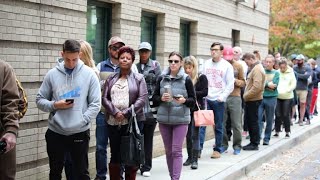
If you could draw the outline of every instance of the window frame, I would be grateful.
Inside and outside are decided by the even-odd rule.
[[[143,22],[143,18],[149,18],[149,21],[150,19],[152,23],[151,26],[151,31],[149,39],[151,39],[149,43],[151,44],[152,48],[151,59],[156,59],[156,55],[157,41],[157,23],[158,15],[156,14],[144,11],[142,11],[141,14],[141,20],[140,25],[141,31],[140,38],[140,42],[144,42],[145,41],[143,37],[143,27],[142,29]]]
[[[191,22],[187,21],[182,21],[184,20],[180,21],[179,35],[180,37],[179,46],[179,50],[183,57],[189,56],[190,54],[190,47],[191,43],[190,39],[191,33]],[[186,44],[182,45],[183,51],[181,48],[181,37],[184,37],[184,41],[187,42]],[[186,28],[185,29],[185,32],[182,32],[182,27]],[[182,34],[183,33],[185,34]]]
[[[104,18],[102,23],[103,23],[102,33],[103,39],[103,45],[102,59],[97,59],[94,57],[93,57],[96,64],[108,58],[109,58],[109,54],[107,44],[111,36],[112,22],[112,4],[101,2],[93,0],[88,0],[87,3],[87,8],[90,6],[96,6],[96,8],[103,8],[103,14]],[[87,40],[90,44],[92,47],[92,45],[88,40],[86,36],[86,42]],[[86,33],[87,35],[87,30]],[[87,17],[87,14],[86,15]],[[88,21],[87,22],[88,24]]]

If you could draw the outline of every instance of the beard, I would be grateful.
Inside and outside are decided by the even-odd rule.
[[[119,59],[118,54],[114,55],[113,55],[111,52],[110,57],[114,59]]]

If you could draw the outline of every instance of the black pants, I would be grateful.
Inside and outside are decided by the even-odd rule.
[[[258,146],[260,141],[259,129],[258,118],[258,110],[262,100],[257,100],[259,101],[252,101],[246,102],[245,110],[247,121],[248,128],[250,137],[250,143],[255,145]]]
[[[68,136],[62,135],[52,131],[52,130],[48,129],[45,136],[47,144],[47,151],[49,159],[49,165],[50,169],[49,178],[51,180],[59,180],[62,178],[61,174],[64,166],[65,154],[70,151],[70,154],[73,166],[73,171],[78,173],[73,173],[78,177],[73,177],[78,180],[90,180],[88,168],[88,154],[90,135],[90,130],[86,130],[86,131]]]
[[[232,135],[232,132],[231,119],[229,114],[228,117],[226,121],[226,126],[225,126],[228,139],[229,141]]]
[[[248,131],[248,127],[246,114],[245,109],[245,102],[243,98],[244,90],[246,88],[241,88],[241,99],[242,103],[243,117],[243,131]]]
[[[290,132],[290,113],[292,109],[290,105],[291,103],[291,99],[284,100],[282,99],[277,99],[276,113],[275,126],[275,130],[276,132],[280,132],[281,128],[282,123],[283,124],[285,128],[285,132]]]
[[[143,131],[144,137],[144,142],[145,160],[145,164],[143,164],[141,168],[141,172],[150,171],[152,167],[152,160],[153,144],[153,140],[155,128],[157,124],[158,123],[144,123],[142,133]]]
[[[128,125],[122,125],[121,124],[120,129],[118,125],[114,126],[108,124],[107,126],[109,134],[110,147],[111,153],[110,163],[115,164],[119,164],[121,163],[121,159],[120,148],[121,137],[126,135],[126,130],[127,132]]]

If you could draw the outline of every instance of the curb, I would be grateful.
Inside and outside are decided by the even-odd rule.
[[[239,179],[240,177],[244,177],[250,172],[264,163],[269,161],[284,151],[288,150],[306,140],[312,136],[320,132],[320,123],[313,123],[310,127],[299,130],[299,132],[295,132],[292,134],[290,139],[281,139],[280,141],[276,142],[271,146],[259,151],[248,158],[239,162],[239,163],[235,164],[220,172],[208,178],[208,180],[213,179],[224,179],[228,180]]]

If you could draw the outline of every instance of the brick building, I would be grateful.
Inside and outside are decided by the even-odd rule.
[[[167,66],[167,55],[174,50],[180,51],[184,55],[192,54],[198,58],[205,59],[210,57],[209,49],[212,42],[219,41],[226,45],[240,45],[245,52],[251,52],[255,49],[259,49],[263,57],[267,54],[269,18],[269,0],[260,0],[258,6],[254,8],[254,0],[245,0],[248,2],[234,2],[237,0],[182,0],[178,1],[170,0],[103,0],[99,1],[89,0],[0,0],[0,58],[9,62],[14,67],[18,77],[27,91],[29,102],[29,109],[26,116],[20,122],[21,127],[19,134],[17,149],[17,179],[48,179],[48,172],[49,168],[46,150],[45,136],[48,114],[38,110],[35,104],[35,97],[42,80],[47,71],[55,66],[57,58],[61,49],[61,45],[67,38],[78,39],[84,39],[91,43],[94,49],[94,58],[97,63],[107,57],[106,45],[109,38],[113,35],[118,35],[130,46],[136,49],[141,41],[148,41],[153,45],[154,49],[152,56],[160,62],[163,67]],[[91,177],[94,177],[95,171],[94,153],[95,149],[95,139],[94,134],[95,122],[92,126],[89,156]],[[156,132],[155,143],[155,155],[163,154],[162,142],[158,132]]]

